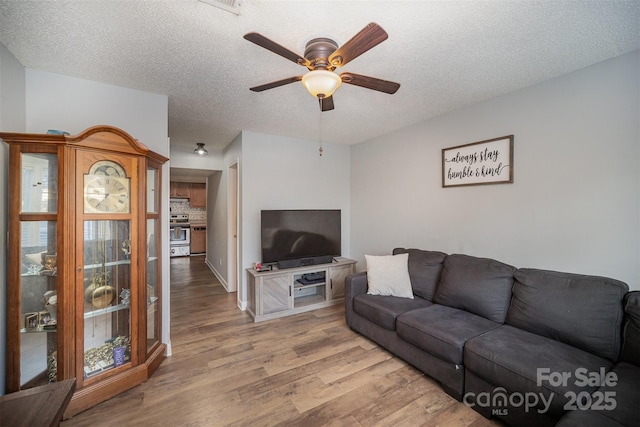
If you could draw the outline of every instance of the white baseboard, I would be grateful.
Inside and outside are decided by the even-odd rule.
[[[205,258],[205,263],[220,282],[227,292],[230,292],[228,285],[228,284],[216,269],[212,263],[210,263],[208,258]],[[238,301],[238,305],[237,303],[238,308],[242,311],[246,311],[247,307],[247,301]],[[237,291],[232,291],[235,292]]]
[[[210,262],[208,258],[205,258],[205,263],[212,272],[220,282],[227,292],[229,292],[229,288],[227,283],[226,281],[216,269],[212,263]]]

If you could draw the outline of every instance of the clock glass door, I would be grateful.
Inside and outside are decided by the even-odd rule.
[[[128,363],[131,359],[131,291],[137,286],[131,281],[136,279],[131,272],[131,259],[132,253],[130,220],[86,220],[84,224],[84,346],[84,378],[88,379]]]

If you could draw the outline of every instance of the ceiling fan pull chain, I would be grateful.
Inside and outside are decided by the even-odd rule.
[[[319,155],[321,158],[323,154],[322,137],[322,110],[320,110],[319,115],[319,145],[320,143],[319,150]]]

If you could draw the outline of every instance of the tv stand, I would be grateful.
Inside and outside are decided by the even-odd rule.
[[[257,271],[253,268],[247,269],[248,281],[248,305],[247,309],[256,322],[287,316],[341,303],[344,298],[344,285],[346,277],[354,272],[355,260],[339,257],[334,260],[331,256],[328,262],[315,265],[303,265],[298,267],[276,268],[270,271]]]

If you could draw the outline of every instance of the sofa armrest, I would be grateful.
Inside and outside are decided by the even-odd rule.
[[[640,367],[640,291],[630,291],[625,297],[625,320],[623,324],[623,341],[621,355],[621,360],[628,362]]]
[[[346,278],[345,285],[345,299],[353,299],[356,295],[361,294],[366,294],[368,287],[367,276],[367,272],[361,272],[350,275]]]
[[[367,276],[366,272],[360,272],[347,277],[345,281],[345,314],[347,325],[352,326],[352,320],[355,315],[354,309],[353,300],[357,295],[366,293],[368,287]]]

